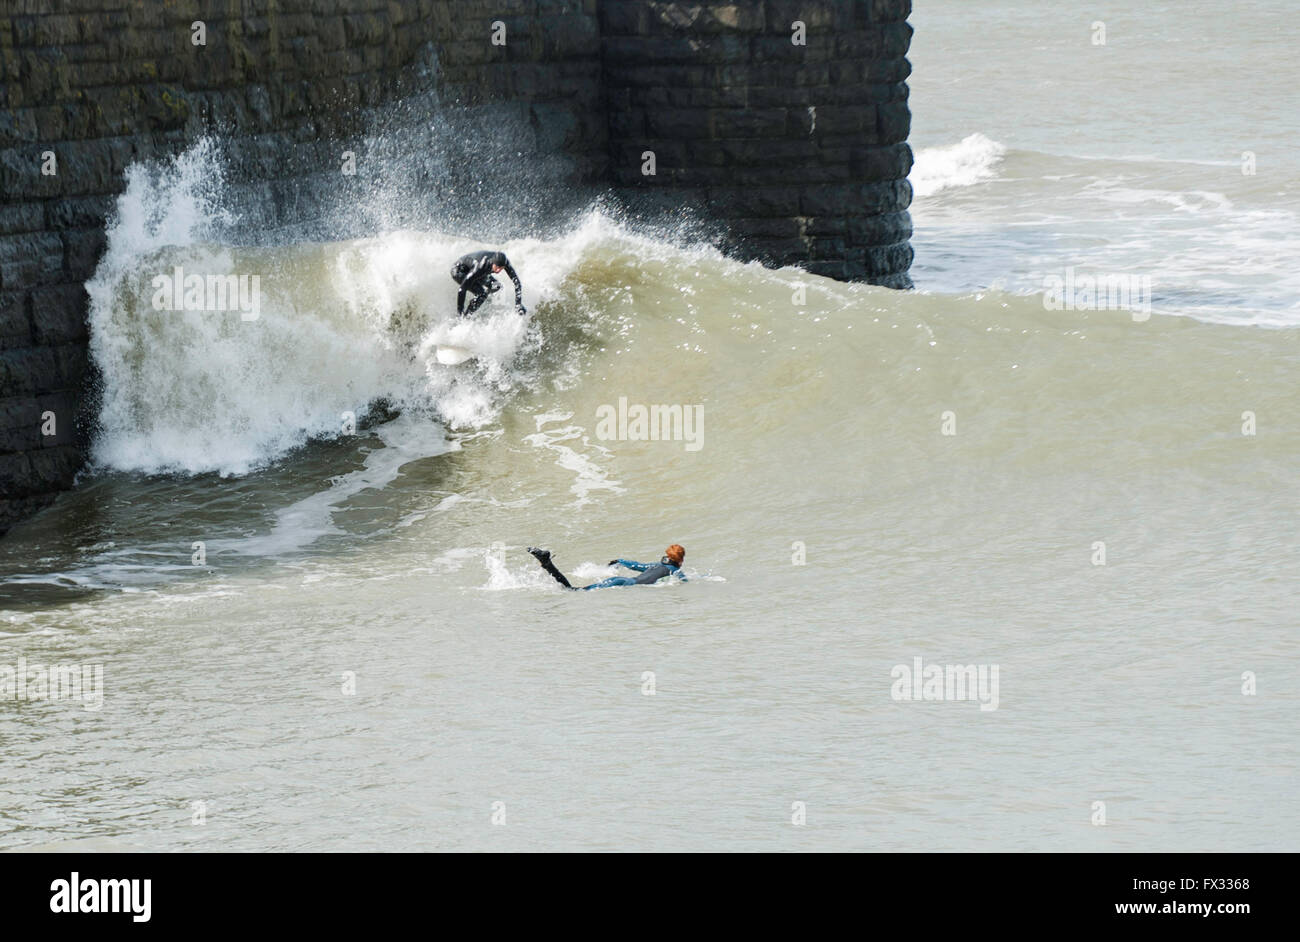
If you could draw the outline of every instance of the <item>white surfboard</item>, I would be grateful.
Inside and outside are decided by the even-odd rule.
[[[466,348],[439,344],[436,350],[435,356],[438,363],[446,365],[458,365],[476,357],[475,352]]]

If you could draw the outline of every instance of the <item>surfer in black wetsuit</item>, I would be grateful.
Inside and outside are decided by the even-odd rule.
[[[683,547],[674,543],[666,549],[664,555],[658,563],[650,564],[622,559],[611,560],[609,565],[620,565],[641,573],[636,577],[613,577],[582,587],[574,587],[552,562],[550,550],[529,547],[527,551],[536,558],[544,569],[565,588],[587,590],[616,586],[653,584],[663,578],[675,575],[686,582],[686,578],[680,571],[685,551]]]
[[[521,315],[527,314],[522,302],[522,288],[518,276],[504,253],[499,251],[484,250],[463,255],[451,269],[452,278],[460,287],[457,298],[457,314],[470,317],[491,295],[502,287],[492,275],[504,271],[514,283],[516,312]],[[467,291],[475,296],[466,310],[464,303]]]

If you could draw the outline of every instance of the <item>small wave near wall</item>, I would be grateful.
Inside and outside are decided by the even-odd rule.
[[[955,145],[918,149],[910,176],[914,194],[917,199],[931,196],[945,189],[969,186],[993,179],[996,175],[998,165],[1006,154],[1005,146],[977,132],[966,137]]]

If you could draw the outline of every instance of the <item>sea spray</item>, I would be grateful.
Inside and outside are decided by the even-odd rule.
[[[426,411],[455,427],[477,427],[495,418],[502,400],[524,380],[519,355],[539,349],[542,334],[534,322],[490,305],[475,319],[456,319],[451,310],[454,286],[445,273],[451,259],[479,245],[459,237],[404,230],[349,242],[258,246],[220,243],[240,226],[216,147],[205,141],[163,167],[132,167],[108,234],[107,249],[89,288],[91,350],[101,376],[100,416],[92,458],[103,467],[161,472],[241,474],[264,465],[310,439],[345,435],[346,416],[363,413],[372,402]],[[557,244],[528,239],[504,244],[524,274],[527,302],[536,312],[608,224],[588,216]],[[245,315],[252,305],[207,305],[207,285],[231,281],[257,287],[256,318]],[[434,362],[433,348],[448,341],[470,345],[480,354],[472,369],[450,371]],[[158,311],[159,280],[185,273]],[[190,280],[204,285],[190,304],[184,290]]]

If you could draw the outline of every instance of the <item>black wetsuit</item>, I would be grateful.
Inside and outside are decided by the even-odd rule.
[[[529,552],[537,558],[542,567],[565,588],[588,590],[615,586],[642,585],[652,584],[666,577],[676,574],[682,581],[686,581],[686,577],[680,573],[680,567],[674,565],[665,555],[658,563],[650,564],[621,559],[610,562],[640,572],[636,578],[626,577],[613,577],[582,587],[574,587],[552,562],[550,551],[536,550],[530,548]]]
[[[460,258],[451,270],[451,276],[460,287],[457,298],[457,313],[466,316],[472,315],[484,302],[490,294],[500,289],[500,285],[493,276],[492,266],[500,266],[515,284],[515,307],[521,314],[525,313],[522,303],[522,287],[519,279],[504,252],[485,250],[468,254]],[[466,310],[464,305],[467,290],[475,296]]]

